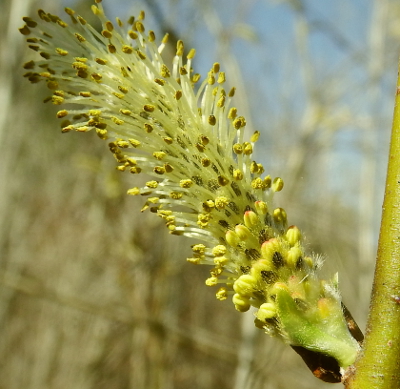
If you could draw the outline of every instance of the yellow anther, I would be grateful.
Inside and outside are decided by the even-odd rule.
[[[250,165],[250,171],[253,175],[254,174],[258,173],[258,165],[254,160]]]
[[[162,79],[159,78],[155,78],[154,81],[154,83],[155,81],[158,85],[163,86],[166,84],[166,81]]]
[[[204,152],[206,148],[205,147],[203,144],[199,143],[198,144],[197,142],[196,147],[199,152]]]
[[[252,233],[251,232],[246,226],[240,224],[235,226],[235,232],[238,237],[242,240],[246,240],[252,237]]]
[[[201,144],[205,145],[209,144],[210,140],[208,136],[204,135],[200,135],[200,140]]]
[[[234,291],[242,296],[244,296],[251,297],[254,291],[257,287],[257,279],[253,276],[249,274],[245,274],[243,275],[242,275],[234,282],[233,287]]]
[[[266,176],[263,180],[265,188],[268,189],[271,187],[272,181],[270,176],[268,176],[270,175]]]
[[[111,21],[107,21],[105,24],[106,29],[111,32],[114,30],[114,27]]]
[[[213,115],[209,115],[208,119],[208,123],[213,126],[216,124],[216,117]]]
[[[57,112],[57,118],[62,118],[68,115],[68,111],[66,110],[61,110]]]
[[[136,53],[140,59],[145,60],[147,57],[145,53],[137,49],[136,52]]]
[[[238,181],[242,180],[244,176],[242,171],[238,170],[240,169],[235,169],[233,172],[233,178]]]
[[[105,65],[107,64],[107,60],[100,58],[95,58],[96,63],[100,64],[101,65]]]
[[[314,268],[315,264],[314,259],[313,261],[312,257],[308,256],[303,258],[303,262],[310,268]]]
[[[87,41],[86,40],[81,34],[78,34],[77,32],[73,35],[75,35],[76,39],[78,39],[78,41],[82,43]]]
[[[220,196],[215,198],[215,207],[218,209],[224,209],[229,203],[229,199],[223,196]]]
[[[92,73],[91,76],[95,81],[100,81],[102,79],[102,75],[98,73]]]
[[[199,264],[201,260],[201,258],[198,258],[193,257],[185,259],[187,260],[187,262],[194,264]]]
[[[258,319],[263,322],[264,322],[269,319],[271,319],[275,317],[277,313],[277,311],[276,307],[274,303],[265,303],[261,305],[256,314],[257,319]]]
[[[196,244],[192,246],[192,251],[196,254],[200,255],[204,255],[206,250],[206,246],[203,244]]]
[[[271,283],[276,281],[277,276],[275,272],[276,269],[274,267],[271,260],[269,259],[258,259],[252,266],[250,272],[251,275],[256,278],[266,282],[270,284]]]
[[[224,255],[227,251],[226,246],[222,245],[216,245],[212,250],[212,254],[216,257]]]
[[[129,37],[133,40],[136,40],[138,38],[138,34],[134,31],[133,30],[129,30],[128,33]]]
[[[101,33],[102,36],[103,34],[104,38],[111,39],[112,37],[112,35],[110,31],[105,30],[104,29]]]
[[[134,174],[138,174],[141,173],[142,169],[139,167],[133,167],[130,169],[130,173]]]
[[[68,7],[67,7],[65,8],[64,9],[64,10],[68,15],[73,16],[75,13],[76,12],[72,9]]]
[[[255,131],[252,136],[251,135],[250,141],[254,143],[258,141],[260,134],[260,132],[259,131]]]
[[[218,278],[214,276],[213,276],[206,279],[205,284],[208,286],[214,286],[218,284]]]
[[[265,189],[265,186],[263,180],[261,178],[257,177],[258,178],[253,179],[251,183],[252,188],[255,189]]]
[[[157,166],[153,168],[153,170],[156,174],[163,175],[165,172],[165,168],[162,166]]]
[[[62,128],[61,132],[62,130],[62,133],[66,133],[71,131],[74,130],[74,126],[73,125],[69,125],[67,126],[63,128]]]
[[[182,179],[184,180],[180,180],[180,187],[185,188],[189,188],[194,184],[192,180],[190,179]]]
[[[138,22],[135,22],[135,27],[138,32],[143,33],[145,32],[145,28],[143,24],[144,23],[139,22],[141,21],[136,21]]]
[[[218,73],[220,70],[220,64],[217,62],[213,64],[212,70],[214,73]]]
[[[218,266],[223,266],[227,264],[229,262],[229,258],[228,258],[224,256],[218,256],[220,257],[215,257],[214,260],[214,264]]]
[[[99,16],[97,15],[101,15],[101,12],[99,8],[94,5],[93,6],[92,4],[91,9],[94,15]],[[71,11],[75,13],[75,11],[72,11],[71,9]],[[71,16],[74,14],[70,14]]]
[[[119,112],[124,115],[128,116],[132,114],[133,113],[129,110],[124,109],[120,109]]]
[[[215,77],[211,72],[208,76],[208,77],[207,81],[209,85],[214,85],[215,83]]]
[[[242,154],[243,152],[243,148],[242,144],[237,143],[233,145],[233,152],[236,154]]]
[[[255,203],[255,207],[258,213],[265,215],[268,211],[268,207],[266,203],[262,201],[256,201]]]
[[[235,119],[237,115],[237,108],[233,107],[231,108],[230,109],[228,114],[228,118],[231,119]]]
[[[201,161],[201,163],[203,167],[209,167],[211,165],[211,161],[210,159],[205,157],[206,158],[202,158]]]
[[[88,115],[91,116],[100,116],[101,114],[101,110],[93,109],[92,109],[88,111]]]
[[[242,116],[238,116],[240,117],[235,118],[232,123],[235,129],[237,129],[237,130],[245,126],[246,126],[246,121],[244,117]]]
[[[68,55],[68,51],[60,48],[56,48],[56,53],[62,56],[64,56]]]
[[[207,200],[201,205],[203,206],[203,210],[207,212],[211,212],[215,207],[215,204],[213,200]]]
[[[221,96],[217,102],[217,107],[221,108],[224,107],[225,101],[225,96]]]
[[[191,80],[193,83],[197,83],[201,78],[201,75],[197,73],[195,74],[194,74]]]
[[[25,63],[23,66],[24,69],[34,69],[35,65],[35,63],[32,59],[31,61]]]
[[[202,228],[203,228],[207,227],[209,222],[211,219],[211,218],[210,214],[206,214],[201,213],[197,215],[199,216],[198,217],[197,224]]]
[[[153,126],[147,123],[145,123],[144,126],[144,128],[147,133],[151,133],[153,130]]]
[[[130,189],[127,191],[128,196],[129,195],[139,195],[140,193],[140,189],[138,187],[135,187]]]
[[[133,48],[132,47],[127,45],[123,45],[122,48],[122,52],[126,54],[132,54],[133,50]]]
[[[228,296],[227,289],[225,287],[221,287],[217,292],[216,294],[216,298],[221,301],[223,301],[227,299],[227,294]]]
[[[64,102],[64,98],[60,96],[54,95],[52,97],[52,103],[55,105],[60,105]]]
[[[260,224],[260,221],[256,213],[252,211],[246,211],[244,215],[244,223],[246,227],[250,228],[256,226]]]
[[[233,97],[235,95],[236,89],[235,87],[232,87],[228,94],[229,97]]]
[[[176,100],[180,100],[180,99],[182,96],[182,91],[180,90],[178,90],[176,91],[174,96]]]
[[[301,237],[301,233],[298,227],[293,225],[288,228],[286,232],[286,238],[288,242],[291,246],[295,246],[296,244],[300,243]]]
[[[111,120],[117,125],[121,125],[125,123],[124,121],[114,116],[111,116]]]
[[[275,238],[272,238],[267,241],[264,242],[261,246],[261,255],[263,259],[268,259],[272,258],[272,257],[275,252],[279,252],[282,248],[282,245],[279,240]]]
[[[253,152],[253,145],[252,147],[251,143],[245,142],[243,145],[243,153],[246,155],[251,155]]]
[[[273,181],[272,185],[272,189],[274,192],[278,192],[282,190],[284,186],[284,182],[283,181],[280,177],[276,177]]]
[[[149,43],[150,42],[154,42],[156,40],[156,36],[154,32],[155,31],[150,30],[148,36]]]
[[[50,60],[50,54],[46,52],[40,52],[39,55],[48,60],[49,58]]]
[[[154,180],[146,182],[145,186],[151,188],[155,189],[156,188],[158,187],[158,182]]]
[[[87,23],[87,21],[83,18],[81,16],[77,16],[78,21],[82,24],[80,25],[86,25]]]
[[[169,197],[172,199],[177,200],[182,198],[184,193],[180,192],[172,191],[174,192],[170,192]]]
[[[155,106],[153,105],[147,104],[143,106],[144,111],[149,112],[153,112],[155,110]]]
[[[285,224],[287,221],[287,216],[286,211],[282,208],[276,208],[273,212],[273,217],[275,221],[276,222]]]
[[[225,186],[229,184],[229,179],[225,178],[227,177],[222,176],[218,176],[218,184],[221,186]]]
[[[155,152],[153,152],[153,156],[158,160],[162,160],[166,155],[166,153],[165,152],[157,151]]]
[[[167,44],[169,38],[169,34],[167,32],[162,39],[162,43],[165,44]]]
[[[244,297],[239,294],[235,293],[232,299],[232,300],[235,306],[235,309],[239,311],[240,312],[245,312],[249,310],[250,308],[250,304],[249,299]]]
[[[128,148],[130,144],[128,141],[124,140],[119,140],[115,142],[118,147],[123,148]]]
[[[294,267],[301,268],[302,261],[302,257],[303,255],[302,251],[299,247],[295,246],[290,248],[287,254],[287,261],[288,265]]]
[[[125,95],[121,93],[113,92],[112,93],[113,95],[119,99],[124,99],[125,97]]]
[[[75,57],[75,61],[77,62],[84,63],[85,63],[89,60],[85,57]]]
[[[91,97],[91,92],[86,91],[82,91],[78,93],[80,94],[79,95],[83,97]]]
[[[171,173],[174,169],[173,166],[167,163],[165,163],[164,166],[165,170],[167,173]]]
[[[226,81],[225,72],[220,72],[218,76],[217,82],[220,84],[224,83]]]
[[[231,230],[230,230],[226,232],[225,238],[226,240],[229,245],[235,248],[237,247],[241,240],[235,232]]]
[[[108,134],[107,130],[103,129],[96,129],[96,133],[99,137],[101,139],[106,140],[108,138],[107,134]]]
[[[182,56],[184,51],[184,45],[182,40],[178,40],[177,43],[176,55],[178,56]]]
[[[193,59],[195,57],[196,51],[196,50],[192,48],[192,50],[191,48],[187,56],[187,59]]]

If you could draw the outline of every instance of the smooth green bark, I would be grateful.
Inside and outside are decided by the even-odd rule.
[[[400,388],[400,78],[398,75],[393,123],[383,210],[374,281],[372,293],[370,311],[363,350],[355,365],[353,373],[348,378],[346,385],[347,389],[395,389]]]

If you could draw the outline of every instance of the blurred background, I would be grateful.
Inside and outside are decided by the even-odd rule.
[[[295,352],[253,327],[253,315],[236,313],[230,301],[220,302],[214,298],[215,290],[203,285],[209,269],[186,264],[185,257],[191,254],[191,240],[169,235],[161,220],[148,213],[141,214],[142,199],[126,196],[126,190],[139,184],[133,176],[118,173],[105,142],[99,142],[95,134],[60,134],[55,107],[41,103],[48,93],[43,84],[31,85],[23,77],[22,64],[33,57],[17,29],[23,25],[22,16],[34,16],[38,7],[61,16],[66,5],[73,8],[90,21],[92,0],[0,0],[0,389],[190,389],[269,389],[334,387],[315,379]],[[135,15],[144,8],[148,26],[160,35],[168,30],[172,41],[183,37],[187,47],[196,47],[195,70],[204,75],[217,60],[227,74],[228,86],[237,86],[236,105],[246,117],[249,131],[259,130],[262,135],[254,158],[266,166],[266,173],[284,178],[286,188],[276,196],[276,205],[286,208],[290,222],[304,230],[310,251],[322,254],[325,259],[324,273],[328,277],[338,271],[343,299],[362,329],[365,327],[380,220],[400,39],[400,3],[395,0],[327,0],[323,1],[223,0],[103,0],[109,17]]]

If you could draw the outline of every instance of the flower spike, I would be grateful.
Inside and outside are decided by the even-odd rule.
[[[114,24],[105,14],[100,0],[96,0],[91,10],[102,22],[102,30],[98,32],[70,8],[66,8],[67,22],[42,10],[38,10],[39,22],[24,17],[25,25],[19,30],[27,39],[28,47],[38,53],[38,59],[25,63],[26,77],[31,83],[44,82],[52,94],[45,100],[61,107],[56,115],[61,121],[61,131],[95,132],[100,139],[105,140],[117,163],[117,169],[128,174],[146,174],[150,178],[142,188],[134,187],[128,190],[128,195],[143,195],[146,199],[142,212],[148,209],[163,219],[170,233],[189,237],[198,241],[192,246],[193,256],[187,260],[194,264],[205,264],[213,266],[205,285],[217,287],[216,298],[220,300],[232,299],[235,309],[242,312],[255,308],[255,325],[293,345],[334,357],[342,368],[353,363],[359,347],[348,331],[341,307],[341,300],[334,283],[320,280],[317,273],[320,261],[305,250],[300,229],[289,224],[286,211],[273,203],[274,194],[284,188],[283,180],[265,175],[263,166],[252,159],[253,149],[261,133],[255,132],[247,142],[244,136],[246,120],[231,103],[235,90],[225,91],[226,76],[218,62],[213,65],[204,81],[197,86],[200,76],[193,71],[192,63],[196,53],[193,48],[185,55],[184,41],[177,41],[176,54],[171,64],[165,64],[162,54],[168,40],[168,34],[158,43],[154,32],[146,29],[144,12],[124,24],[118,17]]]

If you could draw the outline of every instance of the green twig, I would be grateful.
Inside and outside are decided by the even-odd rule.
[[[355,364],[353,372],[347,380],[346,385],[347,389],[393,389],[400,388],[400,77],[398,75],[394,113],[387,177],[377,258],[370,310],[363,352]]]

